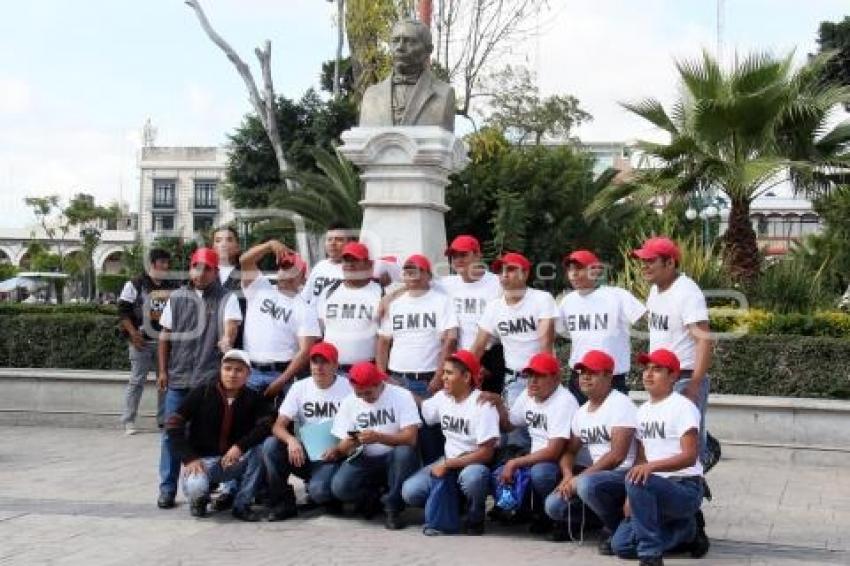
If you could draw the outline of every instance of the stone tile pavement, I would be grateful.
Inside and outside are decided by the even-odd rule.
[[[190,517],[186,505],[165,512],[156,508],[158,435],[149,433],[126,438],[117,430],[0,426],[0,565],[232,565],[358,565],[535,564],[620,564],[620,560],[597,556],[593,537],[581,545],[570,543],[554,544],[508,528],[491,528],[484,537],[423,537],[415,525],[398,532],[387,532],[378,520],[369,523],[360,519],[312,516],[281,523],[244,524],[230,520],[229,513],[199,521]],[[713,545],[708,557],[698,561],[682,557],[667,559],[668,564],[850,564],[850,477],[845,468],[798,464],[778,453],[775,459],[749,458],[746,450],[725,450],[732,455],[709,474],[715,500],[704,507]],[[419,521],[420,513],[407,512],[410,521]]]

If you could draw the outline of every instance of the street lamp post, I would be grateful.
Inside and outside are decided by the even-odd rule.
[[[698,216],[702,221],[702,244],[704,248],[708,247],[711,243],[711,223],[713,219],[720,217],[720,210],[726,205],[726,201],[720,197],[695,197],[684,214],[689,221],[695,220]]]

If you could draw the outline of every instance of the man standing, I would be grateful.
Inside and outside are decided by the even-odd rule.
[[[489,484],[489,465],[493,458],[499,437],[499,413],[492,405],[479,403],[480,365],[477,358],[469,351],[459,349],[447,359],[444,365],[443,378],[444,388],[429,399],[424,400],[421,405],[422,416],[426,424],[441,426],[445,441],[445,458],[424,467],[405,482],[402,489],[403,498],[407,504],[424,508],[434,483],[434,478],[444,477],[448,473],[456,473],[458,484],[468,503],[465,530],[468,535],[482,535],[484,530],[485,505]]]
[[[712,348],[708,311],[704,294],[693,280],[679,271],[681,256],[678,246],[670,239],[663,237],[649,238],[641,248],[634,251],[633,255],[642,261],[642,273],[645,280],[652,284],[647,301],[650,352],[666,348],[676,354],[682,369],[674,389],[695,403],[701,414],[699,432],[701,461],[707,462],[705,416],[710,385],[708,370],[711,362]]]
[[[221,355],[232,348],[241,314],[236,299],[221,286],[218,276],[218,254],[210,248],[200,248],[192,254],[190,262],[190,283],[171,294],[160,318],[162,329],[159,339],[157,386],[165,395],[165,414],[166,420],[179,407],[191,388],[214,381],[218,377]],[[173,507],[179,474],[179,461],[171,449],[169,435],[163,433],[160,460],[160,490],[158,506],[164,509]]]
[[[513,483],[516,470],[528,467],[533,498],[532,502],[533,520],[530,531],[540,534],[548,531],[552,524],[544,512],[543,503],[559,482],[560,474],[558,462],[571,435],[571,421],[578,408],[577,402],[567,389],[561,385],[561,368],[557,357],[546,352],[533,355],[523,370],[528,385],[508,410],[503,403],[498,404],[501,428],[509,431],[515,428],[527,428],[531,438],[531,449],[529,454],[508,459],[496,472],[503,484]]]
[[[563,335],[571,341],[569,364],[572,369],[590,350],[601,350],[609,353],[614,357],[615,363],[613,381],[615,389],[628,394],[626,379],[630,369],[631,348],[630,329],[644,314],[646,309],[632,294],[622,288],[596,284],[604,266],[592,252],[585,250],[578,250],[564,258],[564,265],[573,291],[564,296],[559,305],[559,322]],[[581,405],[587,400],[578,383],[579,373],[574,368],[568,387]]]
[[[271,240],[247,250],[240,259],[244,294],[247,301],[244,338],[245,348],[251,358],[252,369],[248,386],[272,399],[282,398],[295,377],[308,365],[310,347],[322,336],[314,310],[297,294],[307,266],[299,256],[288,253],[284,245],[276,240]],[[259,269],[257,264],[266,254],[273,254],[277,260],[277,284],[273,287]]]
[[[346,458],[332,480],[331,488],[334,496],[342,502],[357,502],[370,515],[376,503],[376,495],[382,485],[389,485],[383,500],[386,517],[385,526],[392,530],[404,528],[400,515],[404,507],[402,484],[417,470],[419,461],[415,449],[420,417],[414,398],[408,390],[385,382],[386,377],[372,362],[360,362],[351,368],[348,376],[355,393],[343,401],[333,423],[332,434],[342,441],[326,456],[329,461]]]
[[[650,399],[638,409],[637,438],[639,442],[635,464],[626,474],[626,488],[630,516],[622,521],[611,539],[612,550],[622,558],[639,558],[641,566],[663,566],[663,552],[685,544],[695,559],[704,556],[709,548],[709,541],[704,531],[700,507],[703,496],[703,470],[698,455],[698,430],[700,418],[699,412],[690,400],[674,391],[674,384],[680,371],[678,357],[669,350],[661,349],[637,358],[644,365],[643,384]]]
[[[335,223],[330,225],[326,233],[324,246],[326,258],[316,263],[313,267],[301,293],[302,299],[309,304],[314,303],[323,293],[329,287],[336,284],[343,279],[342,252],[346,244],[357,240],[356,236],[352,230],[340,223]]]
[[[247,388],[246,384],[250,370],[250,360],[244,351],[233,349],[223,355],[220,372],[220,379],[201,384],[192,389],[175,412],[168,417],[166,432],[170,439],[175,454],[185,466],[184,491],[190,502],[192,516],[206,517],[211,486],[219,482],[239,479],[240,486],[232,512],[234,517],[244,521],[257,521],[261,518],[250,506],[262,476],[258,444],[269,434],[272,417],[268,404],[261,395]]]
[[[552,353],[554,346],[555,320],[558,315],[554,298],[547,292],[528,287],[531,265],[528,259],[517,253],[507,253],[494,263],[494,270],[499,273],[504,296],[488,303],[484,313],[478,324],[479,330],[472,349],[473,353],[481,359],[491,339],[499,339],[503,345],[506,370],[502,394],[507,406],[512,406],[514,402],[526,388],[526,379],[523,370],[535,354],[542,352]],[[507,436],[507,445],[528,447],[528,435],[524,429]]]
[[[324,340],[333,344],[339,352],[340,369],[347,373],[353,364],[364,361],[373,361],[375,357],[379,317],[379,309],[383,293],[382,288],[372,280],[372,263],[367,246],[358,242],[348,242],[341,253],[344,279],[327,287],[317,301],[317,312],[324,336]]]
[[[263,460],[265,464],[271,511],[270,520],[284,520],[297,515],[294,492],[287,482],[290,474],[294,474],[308,483],[308,492],[313,503],[332,504],[331,481],[340,464],[335,461],[334,452],[330,448],[317,455],[314,447],[305,445],[312,441],[321,444],[331,439],[331,425],[342,401],[353,392],[347,379],[337,373],[338,365],[338,353],[335,347],[327,342],[318,342],[309,351],[311,378],[299,381],[293,385],[280,408],[278,417],[272,431],[274,435],[265,440],[263,447]],[[297,423],[299,436],[293,435],[289,430],[291,423]]]
[[[579,374],[579,384],[588,401],[579,408],[572,420],[571,430],[572,434],[560,463],[562,481],[547,498],[545,503],[547,515],[555,521],[554,541],[570,540],[585,527],[576,523],[584,514],[583,504],[590,509],[606,528],[607,535],[600,544],[600,554],[611,555],[610,536],[617,528],[623,517],[623,507],[626,497],[624,481],[627,470],[633,465],[635,454],[634,435],[637,424],[637,411],[634,404],[627,396],[613,388],[613,375],[616,365],[614,358],[601,350],[591,350],[574,366]],[[582,450],[586,451],[590,461],[580,462],[578,457]]]
[[[129,339],[130,377],[125,396],[125,407],[121,418],[126,434],[131,435],[136,433],[135,421],[147,376],[150,371],[156,373],[157,365],[158,334],[161,329],[159,320],[171,292],[180,285],[177,281],[167,278],[170,264],[170,253],[161,249],[153,249],[149,252],[148,263],[148,271],[125,283],[118,300],[119,324],[122,331]],[[157,404],[157,423],[161,428],[164,423],[164,395],[159,394]]]

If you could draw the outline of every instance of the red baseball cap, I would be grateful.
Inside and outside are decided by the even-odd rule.
[[[641,259],[651,260],[661,256],[669,257],[677,261],[680,261],[681,253],[679,247],[674,241],[666,237],[654,237],[645,241],[641,248],[637,249],[632,252],[632,256]]]
[[[293,267],[306,275],[308,268],[306,263],[300,255],[296,253],[284,253],[278,259],[278,267],[280,268],[287,269]]]
[[[577,371],[586,370],[593,373],[609,372],[613,372],[615,365],[614,359],[610,355],[603,351],[599,350],[591,350],[586,353],[581,360],[573,367]]]
[[[565,256],[562,263],[567,266],[570,263],[575,263],[582,267],[587,267],[597,265],[601,263],[595,254],[587,250],[577,250]]]
[[[468,252],[473,252],[480,253],[480,243],[475,237],[468,235],[460,235],[455,238],[448,247],[445,252],[445,255],[448,256],[455,252],[465,253]]]
[[[449,359],[457,361],[464,365],[468,369],[472,376],[474,385],[477,387],[481,381],[481,372],[480,363],[477,357],[471,352],[467,350],[458,350],[449,356]]]
[[[431,272],[431,266],[430,262],[426,256],[419,254],[413,254],[406,259],[403,267],[413,266],[417,268],[430,274]]]
[[[524,255],[514,252],[510,252],[505,254],[500,258],[494,261],[492,265],[493,270],[497,272],[501,270],[503,266],[511,266],[518,267],[524,271],[530,271],[531,263]]]
[[[370,362],[360,362],[351,367],[348,374],[350,382],[354,385],[364,387],[369,387],[377,385],[385,380],[386,375],[380,371],[374,363]]]
[[[363,244],[359,242],[348,242],[343,248],[341,257],[351,256],[357,260],[369,260],[370,258],[368,248]]]
[[[527,367],[523,369],[523,373],[533,373],[541,375],[556,375],[560,373],[561,369],[560,363],[557,357],[547,352],[541,352],[534,355],[528,363]]]
[[[315,356],[321,357],[327,361],[334,363],[338,363],[338,349],[331,343],[322,341],[314,344],[309,351],[309,356],[311,359]]]
[[[218,268],[219,264],[219,258],[218,254],[214,249],[206,247],[196,249],[193,253],[190,260],[190,267],[195,267],[195,265],[200,263],[213,268]]]
[[[648,354],[644,353],[639,354],[637,358],[638,363],[644,365],[651,363],[668,369],[674,374],[678,374],[680,371],[680,362],[677,356],[672,351],[665,349],[658,349]]]

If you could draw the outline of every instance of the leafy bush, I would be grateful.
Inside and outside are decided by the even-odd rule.
[[[780,335],[819,336],[850,339],[850,314],[837,311],[821,311],[809,314],[795,313],[786,314],[769,312],[761,309],[751,309],[742,314],[732,310],[721,308],[710,309],[711,329],[716,332],[739,332],[749,335]]]
[[[120,293],[125,283],[130,278],[126,275],[116,274],[101,274],[97,276],[97,288],[100,293],[112,293],[117,297]]]
[[[88,314],[117,315],[117,307],[114,305],[103,305],[86,303],[53,305],[45,304],[5,303],[0,303],[0,316],[8,315],[29,314],[57,315],[64,314]]]
[[[753,305],[769,310],[784,313],[810,313],[827,304],[829,300],[823,284],[822,269],[813,270],[806,262],[796,257],[785,258],[765,267],[746,291]]]

